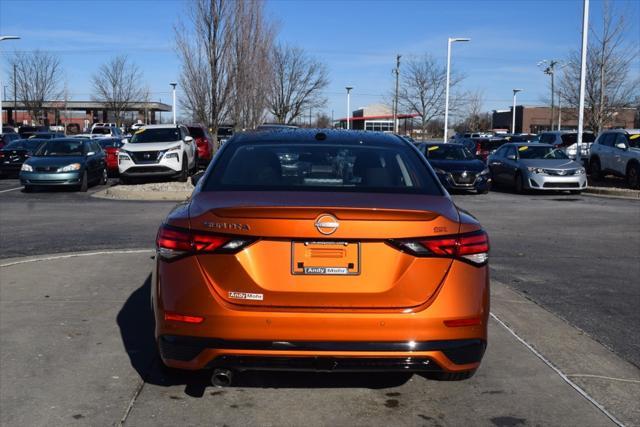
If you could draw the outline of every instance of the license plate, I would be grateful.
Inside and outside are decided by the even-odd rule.
[[[295,275],[356,275],[360,274],[360,243],[354,242],[336,242],[314,241],[308,241],[306,242],[292,242],[291,257],[291,272]]]

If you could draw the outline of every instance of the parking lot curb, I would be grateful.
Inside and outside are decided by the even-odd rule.
[[[191,191],[131,191],[123,189],[118,186],[114,186],[101,191],[96,192],[91,195],[92,197],[113,200],[142,201],[167,201],[182,202],[188,199],[192,193]]]
[[[640,200],[640,191],[625,189],[620,189],[600,187],[589,187],[583,191],[583,193],[597,195],[601,195],[608,196],[617,197],[634,200]]]

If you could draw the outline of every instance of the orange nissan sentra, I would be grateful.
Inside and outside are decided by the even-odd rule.
[[[158,347],[164,364],[177,369],[214,369],[213,382],[220,385],[230,384],[233,371],[273,369],[331,371],[420,371],[442,380],[460,380],[470,377],[478,367],[486,347],[489,300],[488,237],[476,219],[456,207],[423,156],[409,143],[393,135],[371,132],[297,129],[239,134],[224,145],[197,184],[191,200],[173,209],[157,233],[157,253],[152,290]]]

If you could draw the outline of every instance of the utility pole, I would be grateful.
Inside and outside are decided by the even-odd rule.
[[[395,86],[395,93],[393,113],[394,133],[398,134],[398,104],[399,82],[399,71],[401,55],[399,53],[396,57],[396,67],[394,71],[396,77]]]
[[[546,60],[546,59],[539,62],[538,65],[539,66],[547,65],[543,70],[543,72],[551,77],[551,107],[550,126],[550,130],[553,130],[554,126],[555,112],[555,67],[559,64],[559,60]]]

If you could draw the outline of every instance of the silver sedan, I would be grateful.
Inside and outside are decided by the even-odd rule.
[[[519,193],[529,190],[549,190],[553,191],[566,190],[578,194],[588,186],[584,167],[578,163],[568,158],[564,152],[548,144],[530,143],[509,143],[502,146],[488,158],[488,164],[494,184],[512,186]]]

